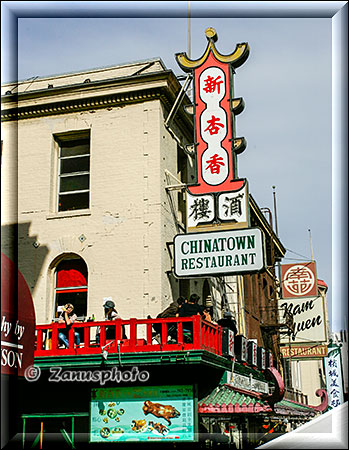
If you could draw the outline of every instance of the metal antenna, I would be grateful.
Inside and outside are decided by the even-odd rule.
[[[274,212],[275,228],[276,234],[278,237],[278,227],[277,218],[276,201],[276,194],[275,190],[276,186],[272,186],[273,190],[274,207]]]
[[[310,242],[311,258],[312,261],[314,261],[313,249],[312,242],[312,238],[311,231],[312,230],[308,229]]]

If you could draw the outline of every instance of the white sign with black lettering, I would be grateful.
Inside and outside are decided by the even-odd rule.
[[[290,342],[300,344],[308,344],[311,342],[326,342],[326,327],[323,300],[321,296],[309,297],[279,299],[279,310],[280,322],[284,321],[285,314],[289,313],[293,319],[293,324],[290,333]],[[286,333],[281,336],[280,343],[289,343],[289,337]]]
[[[247,228],[247,229],[199,233],[182,234],[174,237],[174,272],[177,277],[212,276],[220,274],[237,273],[246,273],[259,271],[264,268],[264,250],[262,233],[260,229],[256,228]]]

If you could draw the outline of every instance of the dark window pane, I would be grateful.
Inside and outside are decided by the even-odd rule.
[[[90,143],[89,139],[85,139],[81,140],[78,140],[62,142],[61,143],[60,148],[61,146],[61,157],[71,156],[75,156],[85,154],[89,154],[90,152]]]
[[[74,172],[89,171],[90,159],[89,155],[85,157],[74,158],[68,159],[61,159],[61,174],[70,173]]]
[[[56,295],[56,318],[58,315],[57,310],[58,306],[63,306],[68,303],[73,304],[74,308],[74,313],[79,317],[86,316],[87,312],[87,292],[82,292],[60,293],[57,290]]]
[[[60,182],[60,193],[72,191],[89,189],[89,175],[77,175],[73,176],[61,177]]]
[[[85,192],[87,193],[70,194],[64,195],[60,195],[59,198],[59,205],[58,210],[61,211],[66,211],[82,209],[88,209],[89,207],[89,192]]]

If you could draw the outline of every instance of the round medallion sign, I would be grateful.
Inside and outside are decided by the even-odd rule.
[[[291,295],[296,296],[304,296],[310,293],[313,288],[315,284],[315,277],[313,271],[304,265],[294,265],[285,272],[284,278],[284,287]]]

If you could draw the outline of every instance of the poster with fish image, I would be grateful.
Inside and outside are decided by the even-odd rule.
[[[178,441],[194,441],[195,420],[194,413],[194,394],[192,385],[177,385],[175,386],[162,386],[116,387],[92,389],[91,393],[90,414],[90,442],[110,442],[171,440]]]

